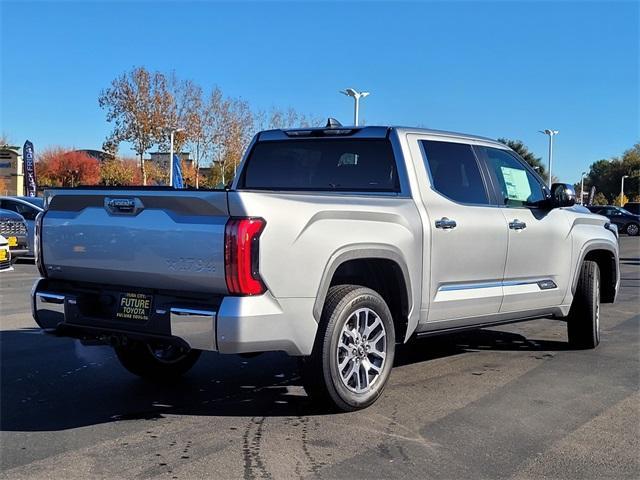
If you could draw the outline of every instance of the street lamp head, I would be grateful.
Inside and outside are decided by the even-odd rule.
[[[624,179],[625,178],[629,178],[629,175],[623,175],[622,178]]]
[[[348,88],[340,92],[347,96],[354,98],[354,125],[358,127],[359,109],[360,98],[364,98],[370,94],[370,92],[359,92],[352,88]]]
[[[356,90],[352,88],[346,88],[348,89],[342,90],[339,92],[344,94],[344,95],[352,97],[357,99],[366,97],[366,96],[370,95],[370,92],[359,92]]]
[[[552,136],[555,135],[556,135],[560,132],[557,130],[546,129],[544,130],[539,130],[539,133],[541,133]]]

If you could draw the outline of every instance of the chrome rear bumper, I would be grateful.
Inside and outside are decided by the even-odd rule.
[[[32,289],[32,302],[33,316],[37,324],[48,332],[63,336],[88,340],[97,339],[99,343],[115,343],[122,340],[157,341],[180,344],[191,348],[232,354],[271,351],[283,351],[290,355],[297,356],[311,355],[318,326],[312,314],[314,298],[275,298],[268,292],[263,295],[244,297],[226,296],[217,305],[191,304],[182,297],[157,296],[148,322],[131,322],[113,318],[103,311],[97,316],[92,316],[92,304],[98,301],[98,294],[89,295],[61,282],[38,279]],[[106,286],[104,290],[114,295],[120,290],[116,287]]]
[[[154,309],[155,328],[145,331],[145,326],[140,324],[132,325],[122,321],[102,319],[96,322],[88,321],[80,315],[77,306],[78,300],[76,295],[57,291],[39,290],[41,280],[37,280],[32,290],[32,310],[33,318],[39,326],[49,333],[58,333],[69,336],[75,336],[74,332],[84,335],[107,336],[111,334],[121,336],[144,339],[146,335],[150,339],[157,340],[165,336],[168,341],[180,341],[194,349],[213,351],[217,351],[216,336],[216,311],[179,305],[167,307],[163,306]],[[158,332],[158,324],[169,326],[162,332]]]
[[[213,311],[178,307],[172,307],[170,310],[170,326],[172,336],[178,337],[185,341],[191,348],[212,351],[217,351],[216,340],[216,316],[217,312]]]

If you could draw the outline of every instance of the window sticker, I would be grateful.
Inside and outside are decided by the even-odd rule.
[[[507,196],[509,200],[523,201],[527,201],[532,194],[526,171],[519,169],[501,166],[501,170],[505,183],[507,191]]]

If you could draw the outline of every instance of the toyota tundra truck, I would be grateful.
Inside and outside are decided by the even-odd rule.
[[[258,133],[248,148],[231,186],[224,190],[177,190],[166,187],[53,189],[46,192],[46,208],[36,221],[38,279],[32,290],[33,317],[44,331],[78,339],[89,344],[110,343],[124,368],[141,377],[168,380],[189,371],[204,350],[236,355],[278,350],[300,358],[304,388],[312,398],[346,412],[369,406],[381,395],[392,368],[396,346],[418,337],[540,318],[554,318],[566,323],[570,348],[595,348],[599,342],[600,304],[615,301],[619,283],[617,235],[606,219],[575,205],[575,192],[567,183],[548,186],[524,160],[502,143],[476,136],[423,129],[391,127],[345,127],[330,121],[325,128],[271,130]]]

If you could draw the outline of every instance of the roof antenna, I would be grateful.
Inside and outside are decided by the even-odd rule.
[[[342,127],[342,124],[337,120],[335,118],[329,117],[326,124],[325,128],[331,128]]]

